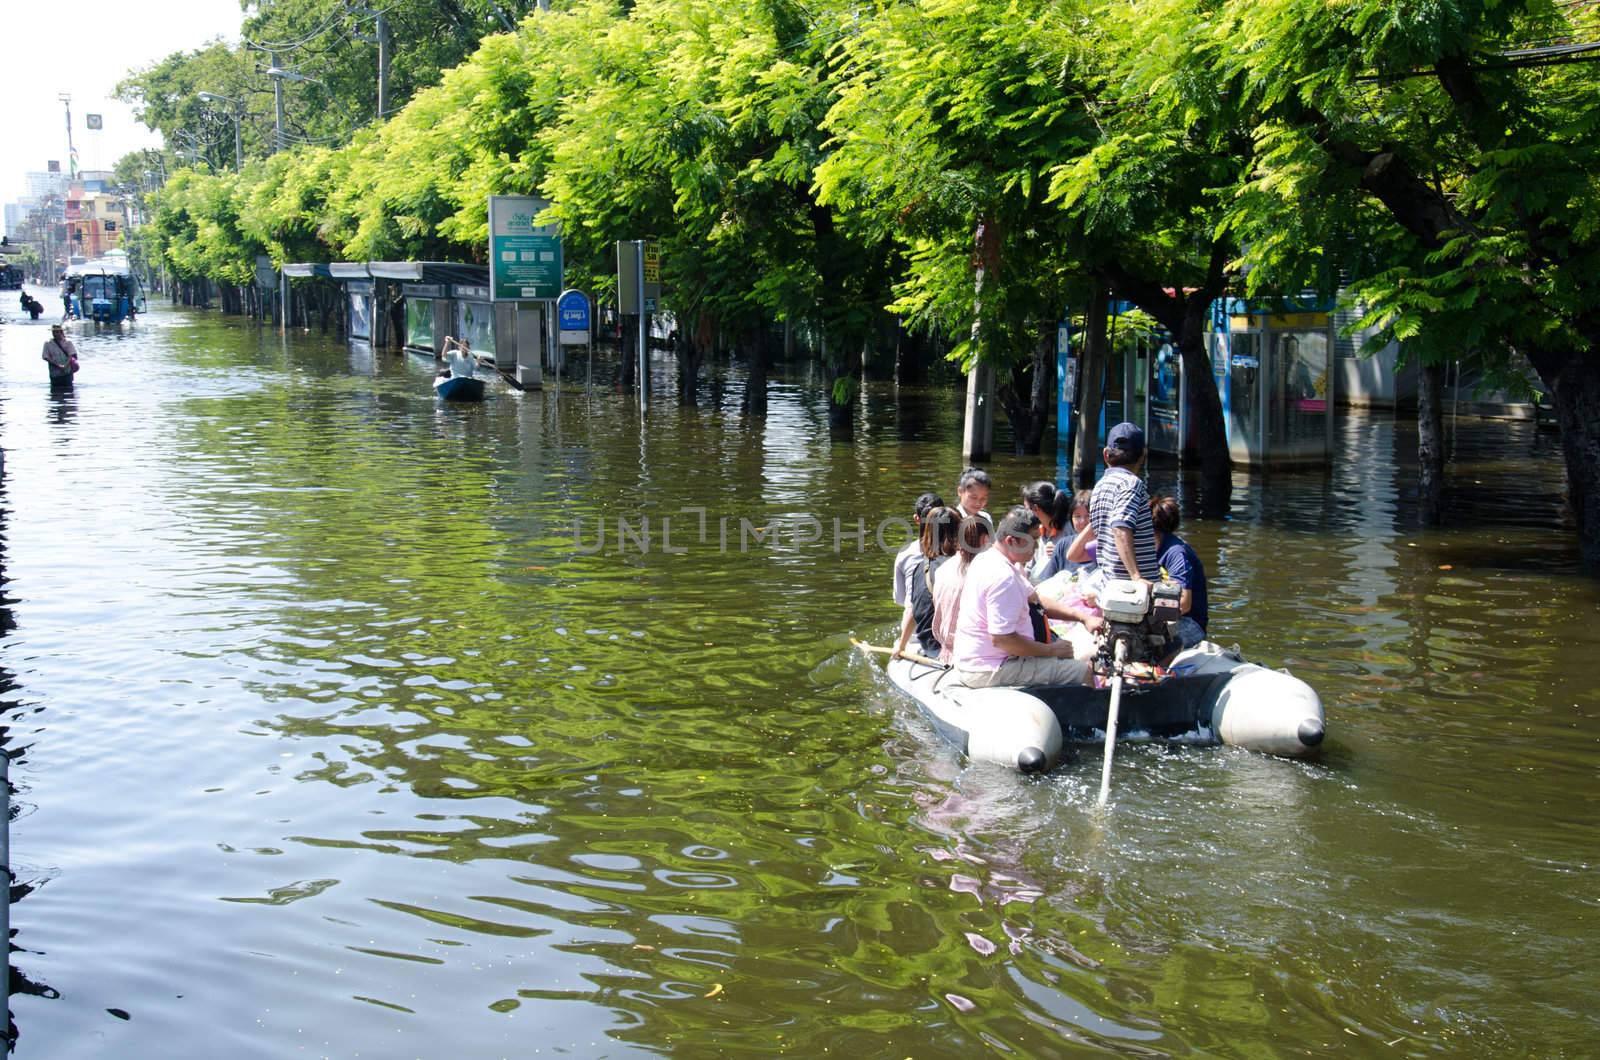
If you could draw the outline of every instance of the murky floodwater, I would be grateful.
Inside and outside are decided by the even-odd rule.
[[[266,333],[215,315],[153,312],[126,336],[83,337],[77,392],[52,397],[39,356],[43,327],[0,328],[0,432],[7,622],[0,648],[18,814],[13,824],[17,1055],[39,1057],[718,1055],[971,1056],[990,1049],[1018,1055],[1592,1055],[1597,1045],[1600,724],[1600,590],[1574,575],[1555,440],[1523,426],[1459,423],[1449,532],[1413,531],[1410,429],[1381,417],[1350,418],[1332,471],[1240,480],[1232,518],[1185,527],[1212,572],[1213,635],[1316,685],[1331,717],[1326,755],[1306,764],[1223,749],[1131,748],[1116,758],[1113,813],[1097,819],[1098,750],[1040,780],[962,764],[846,643],[852,633],[882,641],[897,619],[873,529],[929,484],[950,490],[959,467],[959,394],[868,389],[853,442],[830,443],[816,386],[777,381],[764,427],[740,420],[736,379],[697,410],[653,409],[642,434],[631,401],[606,389],[522,395],[498,386],[483,407],[440,408],[424,361]],[[1004,498],[1051,461],[1006,459],[992,466]],[[821,540],[750,541],[750,528],[793,525],[813,515]],[[616,541],[616,519],[649,520],[649,552]]]

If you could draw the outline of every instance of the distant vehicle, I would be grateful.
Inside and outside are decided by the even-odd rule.
[[[20,267],[7,263],[0,263],[0,290],[20,290],[24,281],[24,272]]]
[[[128,266],[125,254],[117,250],[104,257],[69,266],[64,274],[71,302],[70,315],[103,324],[118,325],[145,309],[147,304],[137,277]]]

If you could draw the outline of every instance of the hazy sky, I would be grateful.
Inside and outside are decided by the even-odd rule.
[[[82,169],[109,169],[127,151],[160,145],[160,137],[135,121],[129,107],[111,98],[116,83],[132,68],[147,66],[175,51],[192,50],[219,36],[236,42],[242,20],[240,0],[75,0],[59,5],[42,0],[5,0],[0,6],[4,45],[0,49],[0,83],[5,84],[3,121],[0,125],[0,202],[10,202],[27,193],[23,173],[46,169],[46,160],[58,160],[67,169],[66,119],[59,93],[70,93],[74,138]],[[103,131],[86,130],[84,114],[102,114]]]

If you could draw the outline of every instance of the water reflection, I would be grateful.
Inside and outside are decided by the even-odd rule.
[[[77,418],[78,404],[78,396],[75,387],[64,388],[50,387],[49,391],[48,404],[48,421],[53,424],[63,425],[72,423]]]

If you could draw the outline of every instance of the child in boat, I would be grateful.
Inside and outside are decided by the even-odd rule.
[[[923,518],[918,555],[907,568],[908,588],[900,635],[893,654],[897,658],[903,654],[913,633],[917,636],[921,653],[928,657],[939,657],[943,647],[933,631],[935,613],[934,586],[937,573],[956,554],[961,519],[954,508],[938,507],[929,511]]]
[[[989,523],[980,517],[975,515],[962,519],[959,525],[957,553],[953,561],[943,564],[936,574],[934,582],[934,602],[933,635],[940,645],[939,660],[945,663],[953,662],[953,645],[958,618],[960,601],[967,571],[973,558],[989,546],[992,534]]]
[[[1075,537],[1083,532],[1090,524],[1090,507],[1092,494],[1091,490],[1079,490],[1070,497],[1070,513],[1068,521],[1050,554],[1048,561],[1036,570],[1035,584],[1041,585],[1064,573],[1071,576],[1096,569],[1096,542],[1091,539],[1086,542],[1087,560],[1075,561],[1068,558],[1069,548]],[[1057,496],[1064,495],[1059,490]]]
[[[924,492],[915,501],[912,521],[917,534],[896,556],[893,572],[893,599],[896,606],[904,607],[907,602],[908,583],[907,572],[909,565],[921,554],[920,538],[926,514],[933,509],[945,507],[943,500],[936,493]]]

